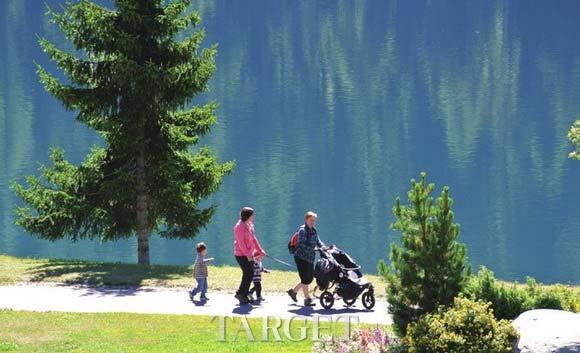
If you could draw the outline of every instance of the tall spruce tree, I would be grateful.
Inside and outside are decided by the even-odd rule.
[[[569,131],[568,133],[568,137],[570,141],[574,146],[575,149],[569,155],[569,157],[573,159],[580,160],[580,120],[577,120],[572,126]]]
[[[205,31],[197,29],[200,19],[197,13],[188,13],[189,0],[116,0],[114,9],[103,7],[88,0],[67,3],[62,13],[49,10],[52,22],[56,23],[78,50],[74,53],[63,51],[44,38],[39,40],[41,47],[69,79],[65,84],[38,65],[40,79],[47,91],[59,99],[67,110],[78,111],[77,120],[95,130],[104,139],[104,147],[94,147],[82,163],[74,165],[67,161],[62,150],[52,149],[50,155],[51,164],[39,167],[40,176],[28,176],[26,185],[14,184],[15,193],[23,199],[25,206],[17,209],[17,223],[29,232],[47,240],[94,238],[110,241],[137,235],[138,264],[149,264],[149,238],[153,231],[166,238],[188,239],[192,237],[211,220],[216,205],[200,209],[198,203],[219,189],[222,178],[233,169],[233,162],[220,163],[208,147],[192,148],[216,121],[214,102],[187,108],[193,97],[204,91],[215,69],[216,46],[199,49]],[[175,39],[177,35],[193,28],[193,33],[180,42]]]
[[[465,246],[457,242],[459,234],[459,225],[453,222],[452,201],[449,195],[449,189],[445,186],[434,204],[432,196],[435,186],[426,182],[426,173],[421,173],[421,182],[411,181],[411,188],[408,194],[408,205],[402,205],[400,198],[397,198],[393,211],[396,221],[390,226],[401,233],[401,246],[392,242],[390,255],[391,263],[390,267],[383,261],[379,261],[378,272],[387,280],[387,300],[389,304],[389,310],[393,315],[396,326],[400,333],[405,333],[409,323],[414,322],[422,315],[434,311],[441,305],[450,305],[461,290],[470,271],[467,263]]]

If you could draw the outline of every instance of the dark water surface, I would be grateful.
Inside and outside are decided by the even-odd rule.
[[[349,250],[368,272],[375,272],[377,259],[387,257],[387,244],[400,236],[389,228],[394,197],[407,192],[409,179],[424,170],[437,185],[449,185],[455,201],[456,220],[461,224],[461,238],[468,246],[470,260],[475,266],[486,264],[503,278],[520,279],[530,274],[544,281],[580,282],[580,163],[566,159],[570,147],[565,136],[568,127],[580,112],[580,1],[355,1],[204,1],[193,4],[201,12],[208,35],[206,43],[219,42],[218,68],[205,99],[219,101],[219,124],[204,142],[212,145],[223,159],[235,159],[238,166],[212,201],[220,205],[214,222],[195,241],[204,240],[220,264],[232,264],[232,228],[241,205],[251,205],[257,209],[256,227],[267,251],[288,261],[287,238],[300,222],[305,209],[318,211],[321,239]],[[38,34],[71,49],[56,27],[47,22],[43,0],[1,0],[0,5],[0,253],[19,255],[135,262],[135,241],[111,243],[61,241],[52,243],[32,238],[14,225],[13,209],[17,201],[8,187],[9,182],[35,172],[38,161],[46,161],[49,145],[64,147],[70,159],[78,163],[93,144],[102,143],[95,133],[74,121],[74,113],[68,112],[39,85],[33,61],[51,66],[35,42]],[[156,263],[187,263],[192,261],[193,242],[153,239],[152,260]],[[49,0],[52,7],[65,1]]]

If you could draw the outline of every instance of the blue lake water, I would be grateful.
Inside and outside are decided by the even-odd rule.
[[[217,71],[211,82],[211,91],[199,100],[216,99],[219,103],[219,123],[203,142],[213,146],[223,160],[235,159],[238,166],[211,201],[220,205],[213,223],[193,241],[152,240],[152,262],[168,264],[192,262],[194,242],[204,240],[219,264],[232,264],[232,229],[241,206],[250,205],[257,210],[256,227],[266,251],[288,261],[286,242],[308,208],[318,212],[320,238],[348,250],[369,272],[375,272],[378,259],[388,257],[388,244],[400,236],[389,228],[394,197],[407,194],[409,180],[425,170],[433,183],[451,187],[457,222],[461,224],[461,240],[467,244],[469,258],[474,267],[485,264],[505,279],[521,279],[528,274],[546,282],[580,282],[580,163],[566,158],[571,147],[566,138],[567,129],[580,112],[580,1],[355,1],[263,0],[259,1],[195,1],[193,7],[201,13],[207,33],[206,44],[219,43]],[[135,240],[112,243],[59,241],[52,243],[33,238],[14,225],[13,209],[17,203],[8,184],[36,171],[38,162],[46,161],[49,146],[63,147],[71,161],[79,162],[93,144],[102,143],[95,133],[74,121],[74,112],[65,112],[58,101],[44,91],[35,74],[34,61],[54,69],[37,45],[36,35],[44,36],[65,48],[71,48],[56,27],[47,22],[43,0],[1,0],[0,5],[0,254],[136,262]],[[65,1],[49,0],[48,5],[57,6]]]

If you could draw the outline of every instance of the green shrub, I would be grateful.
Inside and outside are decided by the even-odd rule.
[[[404,334],[408,324],[417,320],[425,313],[433,312],[441,305],[451,305],[454,299],[460,292],[470,272],[467,262],[465,246],[457,241],[459,236],[459,225],[455,223],[452,208],[453,203],[448,188],[444,187],[439,197],[434,201],[432,194],[435,188],[434,184],[427,184],[425,173],[421,173],[421,181],[411,180],[411,189],[407,194],[408,202],[404,205],[398,197],[393,212],[395,220],[391,227],[401,233],[401,246],[391,243],[390,267],[383,261],[379,262],[378,271],[387,281],[387,299],[397,332]]]
[[[537,309],[551,309],[564,310],[576,312],[580,311],[580,293],[571,288],[561,285],[543,286],[539,284],[533,278],[528,277],[525,285],[510,284],[498,282],[495,278],[493,272],[483,266],[476,276],[471,276],[463,290],[462,295],[467,298],[491,303],[495,317],[499,319],[514,319],[522,313],[528,310]]]
[[[564,310],[578,313],[580,310],[580,290],[577,288],[573,288],[569,286],[559,285],[554,285],[549,288],[557,293],[563,298]]]
[[[533,307],[538,309],[541,308],[561,310],[564,310],[563,302],[561,297],[556,293],[552,291],[542,291],[538,296],[534,298],[533,303]]]
[[[410,353],[510,353],[514,342],[519,337],[516,330],[508,320],[497,320],[494,316],[490,304],[476,301],[472,301],[465,298],[456,298],[453,306],[446,311],[442,308],[436,313],[425,315],[415,324],[409,326],[405,340]]]
[[[516,317],[521,313],[531,308],[530,303],[530,298],[528,292],[519,288],[515,284],[507,285],[501,284],[497,282],[492,271],[484,267],[482,267],[476,276],[471,276],[463,290],[462,294],[466,297],[473,300],[477,300],[490,303],[496,318],[501,319],[512,319]]]
[[[539,284],[532,278],[528,277],[526,290],[528,291],[531,300],[530,307],[534,309],[538,309],[542,308],[551,309],[564,310],[574,312],[580,312],[580,292],[576,289],[559,284],[546,286]]]

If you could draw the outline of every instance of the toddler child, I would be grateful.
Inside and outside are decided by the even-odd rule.
[[[264,255],[263,253],[255,253],[254,257],[253,265],[254,267],[253,286],[249,292],[250,295],[256,292],[256,300],[261,301],[265,300],[261,294],[262,289],[261,282],[262,273],[269,273],[269,271],[263,266],[262,262]]]
[[[205,258],[207,252],[207,248],[205,243],[201,242],[196,245],[197,255],[194,265],[193,272],[193,276],[196,280],[198,286],[189,291],[189,298],[193,301],[194,296],[198,293],[200,293],[200,301],[207,301],[208,299],[206,296],[208,286],[207,281],[208,273],[207,262],[213,261],[215,258]]]

